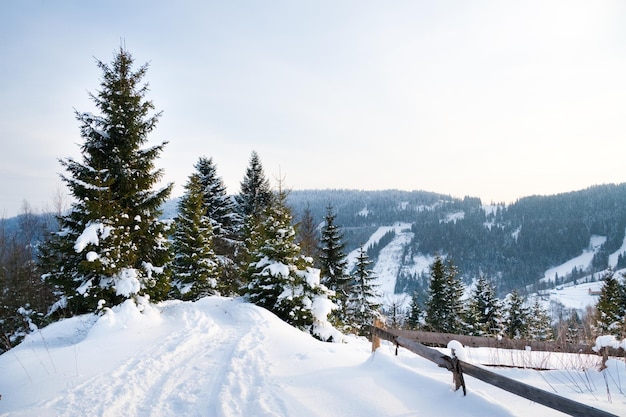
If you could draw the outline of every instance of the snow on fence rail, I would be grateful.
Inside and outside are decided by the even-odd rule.
[[[455,357],[448,356],[435,349],[430,348],[420,343],[403,336],[404,331],[387,330],[372,325],[371,329],[372,339],[372,349],[375,350],[379,345],[379,339],[387,340],[393,343],[398,347],[403,347],[412,352],[435,363],[440,367],[446,368],[453,373],[453,378],[457,391],[461,386],[465,395],[466,389],[463,374],[468,375],[524,398],[562,412],[572,416],[589,417],[617,417],[616,415],[564,398],[560,396],[511,379],[463,361]]]

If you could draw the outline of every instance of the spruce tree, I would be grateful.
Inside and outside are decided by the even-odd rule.
[[[218,282],[219,291],[226,295],[236,295],[241,285],[240,279],[241,271],[236,261],[236,254],[240,252],[242,243],[237,236],[238,228],[241,222],[233,200],[227,193],[226,188],[221,177],[217,176],[217,169],[211,158],[201,157],[195,165],[196,170],[201,186],[204,214],[210,221],[213,233],[213,249],[219,263],[220,278]]]
[[[431,277],[429,291],[429,295],[426,305],[426,313],[425,320],[426,328],[430,331],[446,333],[458,333],[462,331],[463,325],[463,305],[461,300],[463,293],[463,285],[457,277],[458,272],[452,261],[449,260],[447,266],[438,254],[430,268],[430,273]]]
[[[336,215],[333,211],[332,206],[328,205],[324,224],[321,231],[321,235],[319,253],[320,271],[322,282],[328,289],[335,292],[336,302],[339,308],[334,312],[333,317],[337,325],[345,320],[347,303],[351,278],[347,270],[347,264],[346,255],[344,249],[343,237],[338,227],[335,223]]]
[[[154,300],[162,300],[169,292],[169,280],[165,267],[170,260],[168,243],[166,239],[166,224],[158,220],[161,213],[159,209],[171,193],[171,184],[157,190],[153,189],[162,176],[162,170],[155,168],[155,161],[167,143],[145,148],[148,136],[156,126],[160,113],[152,113],[154,107],[151,101],[144,99],[149,87],[141,82],[148,68],[145,64],[134,71],[132,55],[121,47],[110,65],[99,61],[98,65],[103,73],[100,92],[89,95],[101,114],[76,112],[83,141],[81,146],[82,162],[69,158],[60,161],[67,172],[63,179],[75,200],[69,212],[60,219],[62,230],[51,237],[43,249],[41,265],[45,273],[43,277],[55,286],[58,299],[57,307],[66,307],[72,313],[92,311],[104,303],[111,305],[138,294],[150,296]]]
[[[313,268],[310,259],[301,255],[299,246],[295,242],[295,231],[292,225],[292,215],[286,204],[286,193],[279,191],[272,204],[265,209],[260,221],[254,228],[251,234],[250,262],[247,269],[248,283],[245,293],[246,298],[253,303],[271,311],[287,323],[304,330],[312,331],[316,318],[313,310],[316,297],[327,297],[329,293],[319,282],[319,271]]]
[[[317,230],[310,208],[306,207],[297,226],[297,240],[303,255],[311,257],[315,266],[319,264],[319,240]]]
[[[504,324],[506,336],[512,339],[522,339],[528,337],[529,323],[529,309],[525,306],[526,300],[516,289],[509,296],[506,303]]]
[[[240,266],[243,271],[245,271],[252,259],[252,252],[258,245],[255,239],[259,237],[254,235],[256,230],[259,226],[265,212],[273,203],[273,194],[270,188],[269,180],[266,177],[261,162],[257,153],[253,151],[244,178],[241,182],[241,186],[239,194],[235,196],[236,207],[240,222],[238,229],[238,239],[241,243],[241,250],[236,256],[236,261]],[[245,281],[241,285],[246,286]]]
[[[535,301],[530,308],[528,324],[528,337],[533,340],[539,340],[544,341],[553,339],[553,330],[551,324],[550,318],[546,310],[540,305],[538,301]]]
[[[174,258],[172,267],[173,275],[173,297],[188,300],[196,300],[202,297],[216,293],[219,270],[217,259],[213,249],[213,229],[211,220],[206,214],[206,210],[203,203],[204,187],[199,174],[192,174],[185,186],[186,193],[178,202],[178,215],[175,222],[175,231],[172,245],[174,253]]]
[[[251,216],[257,219],[265,209],[270,205],[272,198],[272,192],[270,188],[269,180],[265,176],[264,170],[257,152],[253,151],[251,155],[245,175],[240,185],[240,192],[235,198],[238,211],[244,221],[247,217]]]
[[[477,336],[500,335],[502,328],[501,305],[495,294],[495,289],[484,277],[480,277],[477,281],[468,304],[466,321],[468,325],[468,334]]]
[[[219,255],[224,255],[231,256],[233,252],[236,222],[236,211],[234,203],[232,199],[227,193],[226,187],[223,182],[222,178],[217,175],[217,169],[212,158],[200,157],[195,166],[202,190],[202,198],[205,211],[204,215],[210,220],[213,231],[215,252]]]
[[[365,335],[369,334],[369,328],[374,322],[374,320],[379,313],[379,309],[381,305],[377,302],[379,295],[376,290],[378,286],[373,282],[376,278],[369,266],[371,263],[365,249],[361,245],[357,258],[356,269],[352,276],[352,281],[349,287],[349,292],[347,306],[347,323],[360,335]]]
[[[603,276],[604,283],[596,306],[596,324],[597,332],[601,335],[614,335],[620,339],[622,337],[625,315],[624,295],[625,291],[623,287],[615,276],[613,271],[610,268]]]
[[[423,313],[421,305],[419,299],[419,293],[416,291],[414,291],[411,298],[411,302],[409,308],[406,321],[406,325],[409,330],[419,330],[422,324],[422,317]]]

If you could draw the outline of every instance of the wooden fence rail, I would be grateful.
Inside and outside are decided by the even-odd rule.
[[[570,415],[584,417],[617,417],[616,415],[585,405],[500,375],[490,371],[446,355],[435,349],[427,347],[420,343],[402,336],[395,331],[387,330],[372,326],[371,330],[373,342],[373,347],[376,346],[376,338],[387,340],[395,344],[421,356],[451,371],[457,389],[462,387],[465,394],[465,385],[463,374],[466,374],[519,396]]]
[[[431,345],[447,346],[449,340],[456,340],[465,346],[470,347],[488,347],[492,348],[524,350],[528,347],[533,351],[542,351],[568,353],[592,354],[596,355],[599,353],[592,349],[594,345],[584,344],[578,344],[550,341],[524,340],[511,339],[504,337],[499,338],[493,337],[485,337],[458,335],[454,334],[394,329],[393,334],[424,344]],[[624,356],[624,350],[609,348],[607,353],[611,356]]]

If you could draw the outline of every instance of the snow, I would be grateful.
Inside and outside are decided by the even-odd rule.
[[[590,239],[589,248],[584,250],[581,255],[571,259],[564,263],[555,267],[548,269],[541,280],[543,282],[553,282],[557,273],[559,277],[563,277],[571,273],[574,268],[585,271],[588,268],[595,254],[600,248],[607,238],[603,236],[592,235]]]
[[[393,230],[396,233],[394,239],[379,252],[378,259],[373,267],[373,271],[376,278],[375,285],[379,285],[377,289],[382,299],[393,294],[399,269],[401,265],[400,259],[403,253],[403,249],[410,241],[413,235],[410,223],[397,223],[392,226],[381,226],[376,231],[368,240],[364,247],[366,248],[378,242],[384,235]],[[353,269],[360,249],[356,249],[348,254],[347,259],[347,267],[349,271]]]
[[[0,417],[51,416],[215,416],[219,417],[262,416],[284,417],[351,416],[371,417],[390,416],[563,416],[557,412],[466,376],[467,396],[452,389],[452,376],[448,371],[401,348],[395,357],[395,345],[385,343],[373,354],[369,342],[362,338],[346,337],[346,343],[325,343],[289,326],[267,311],[237,299],[213,296],[194,302],[169,301],[156,305],[128,300],[119,306],[104,309],[101,315],[83,315],[60,321],[32,333],[18,346],[0,356]],[[595,369],[599,357],[592,356],[591,366],[583,370],[563,369],[560,354],[549,353],[549,358],[562,365],[559,370],[539,372],[533,369],[489,368],[507,376],[619,415],[626,415],[626,398],[622,395],[625,378],[623,362],[611,358],[603,374]],[[465,348],[468,358],[476,363],[481,357],[494,357],[494,350]],[[514,355],[527,356],[542,353],[519,351]],[[514,356],[511,352],[499,350],[501,357]],[[611,402],[607,397],[608,387],[613,394]],[[587,360],[577,359],[587,367]]]
[[[455,340],[450,340],[447,345],[447,347],[451,352],[451,356],[455,356],[460,360],[467,361],[467,355],[464,346],[459,341]]]
[[[100,239],[104,239],[108,236],[110,232],[110,228],[103,225],[102,223],[97,222],[95,223],[91,223],[86,226],[84,230],[78,238],[75,243],[74,249],[78,253],[82,252],[87,246],[87,245],[92,244],[98,246]]]
[[[601,350],[602,348],[606,347],[610,347],[616,349],[620,348],[620,342],[612,335],[605,335],[596,337],[596,343],[592,349],[597,352]]]
[[[551,300],[557,301],[565,307],[569,309],[576,309],[581,313],[585,310],[587,306],[594,306],[598,300],[598,295],[592,295],[591,292],[596,292],[600,291],[603,285],[602,281],[559,287],[559,290],[553,290],[548,294],[542,296],[548,303],[544,303],[544,308],[549,309],[549,302]]]
[[[124,268],[114,277],[115,287],[117,295],[120,295],[125,297],[129,297],[134,294],[138,293],[141,288],[140,282],[138,278],[137,270],[130,268]]]

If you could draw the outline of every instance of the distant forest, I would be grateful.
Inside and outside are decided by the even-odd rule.
[[[594,186],[584,190],[548,196],[531,196],[522,198],[510,205],[484,206],[480,199],[471,197],[460,199],[446,195],[421,191],[410,192],[395,190],[378,191],[330,190],[292,191],[288,198],[296,220],[308,209],[316,222],[321,223],[329,205],[337,214],[336,224],[342,226],[347,252],[364,243],[379,226],[391,225],[398,222],[411,223],[414,235],[412,241],[404,247],[403,261],[409,263],[416,254],[432,255],[441,254],[451,258],[458,267],[464,280],[468,282],[482,275],[495,285],[500,296],[516,288],[524,293],[541,289],[546,285],[538,283],[546,270],[581,254],[589,246],[591,235],[605,236],[606,240],[594,258],[588,271],[574,270],[566,276],[557,278],[561,284],[607,268],[610,254],[616,252],[622,245],[626,228],[626,184]],[[427,288],[427,276],[398,276],[396,291],[409,293]],[[369,254],[374,262],[381,248],[370,248]],[[620,256],[616,268],[626,267],[624,256]]]

